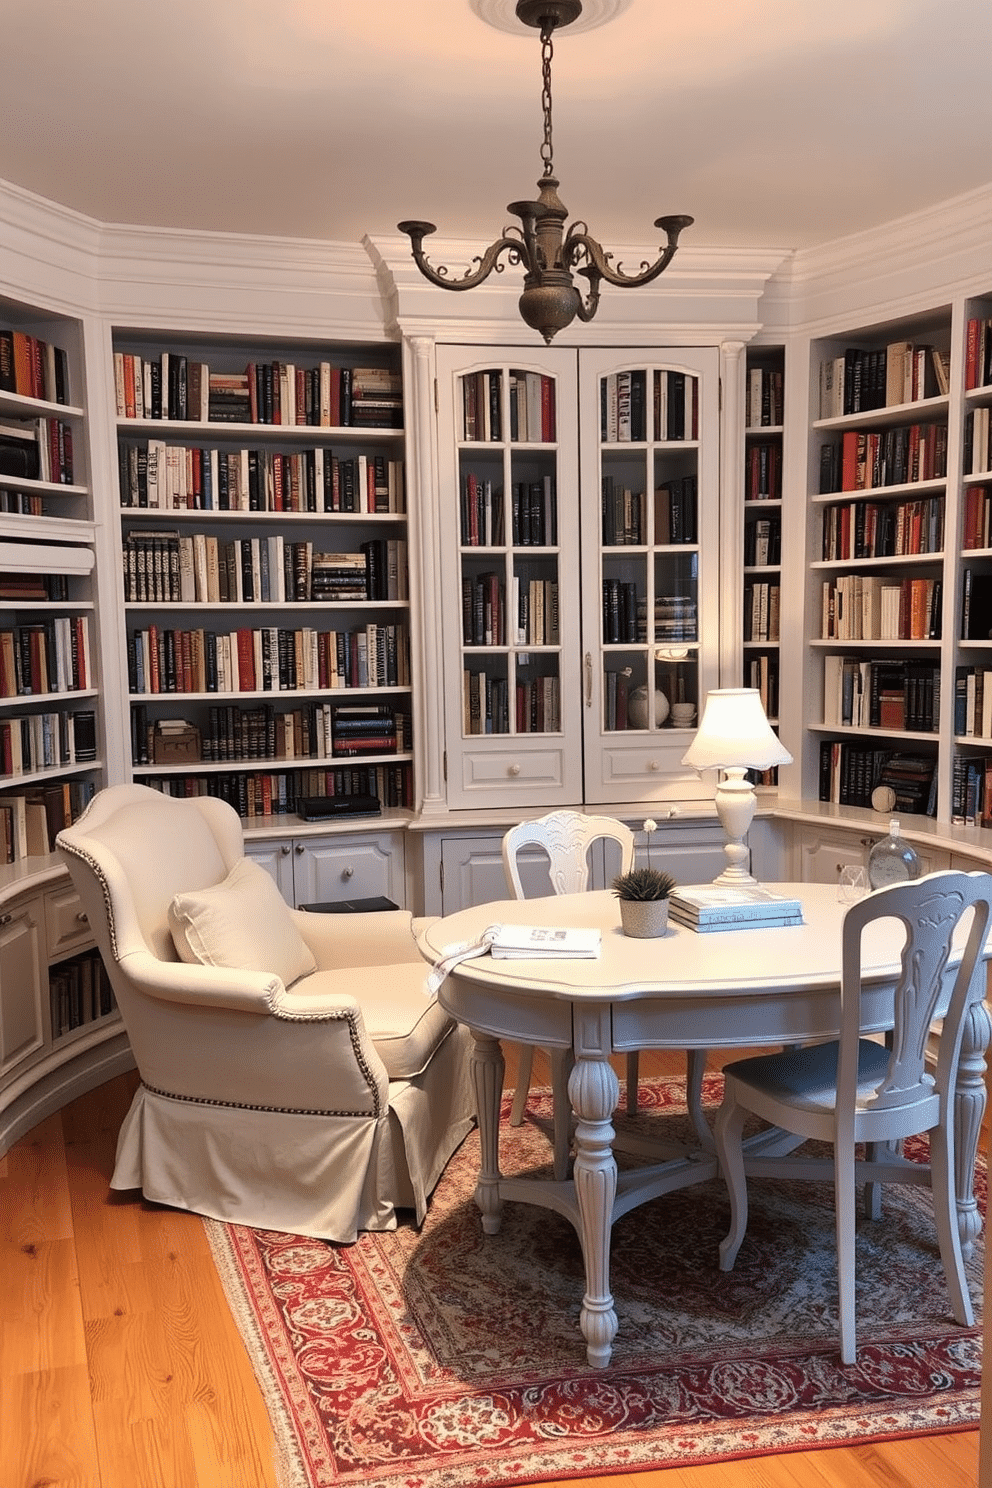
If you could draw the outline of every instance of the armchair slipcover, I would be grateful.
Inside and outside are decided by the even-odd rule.
[[[180,961],[168,916],[175,897],[214,896],[231,913],[231,899],[218,887],[248,876],[240,822],[232,808],[216,798],[174,799],[140,785],[121,785],[99,792],[78,822],[57,838],[108,970],[142,1081],[119,1135],[112,1188],[139,1188],[151,1200],[232,1222],[350,1242],[359,1231],[395,1228],[397,1208],[411,1208],[422,1221],[431,1189],[475,1119],[467,1061],[468,1037],[424,991],[425,964],[417,951],[409,913],[326,915],[291,910],[277,897],[270,916],[244,916],[245,939],[256,941],[275,922],[317,968],[287,986],[275,972]]]

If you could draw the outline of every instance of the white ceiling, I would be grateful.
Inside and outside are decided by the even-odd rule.
[[[392,232],[401,218],[431,218],[444,236],[491,240],[505,226],[507,202],[536,195],[541,139],[539,37],[531,28],[512,35],[483,23],[466,0],[2,0],[0,177],[104,221],[353,241]],[[654,218],[682,211],[696,218],[683,244],[804,247],[886,221],[992,181],[992,0],[632,0],[627,10],[603,27],[557,37],[553,70],[555,163],[565,204],[605,245],[654,243]]]

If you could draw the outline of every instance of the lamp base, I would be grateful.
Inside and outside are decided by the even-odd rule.
[[[714,879],[713,883],[736,886],[756,884],[758,880],[750,873],[750,855],[746,839],[756,808],[757,800],[752,783],[746,779],[746,769],[742,767],[731,767],[726,769],[716,789],[715,802],[717,813],[727,838],[723,848],[727,863],[722,873]]]

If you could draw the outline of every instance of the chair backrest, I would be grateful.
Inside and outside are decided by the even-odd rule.
[[[891,1051],[886,1074],[867,1103],[862,1100],[860,1109],[880,1115],[933,1101],[938,1112],[913,1129],[923,1131],[936,1122],[953,1089],[965,1018],[984,968],[981,953],[987,937],[992,909],[992,874],[937,871],[915,881],[881,889],[849,908],[843,923],[842,1021],[837,1083],[838,1120],[842,1111],[854,1112],[861,1019],[861,959],[863,938],[880,919],[894,917],[902,923],[905,935],[896,990]],[[927,1039],[932,1024],[944,1007],[935,1077],[926,1070]],[[960,962],[955,969],[948,965],[963,943]]]
[[[616,842],[620,846],[621,872],[628,872],[633,866],[635,847],[634,834],[625,824],[609,817],[584,815],[574,811],[556,811],[537,819],[523,822],[509,830],[502,840],[502,857],[507,884],[514,898],[526,899],[517,858],[522,848],[535,845],[543,849],[548,858],[550,883],[554,894],[566,894],[584,891],[588,886],[590,869],[588,854],[591,844],[604,838]]]
[[[117,961],[130,950],[149,950],[163,961],[178,959],[168,922],[168,908],[177,892],[200,889],[222,882],[243,855],[243,833],[238,815],[227,803],[212,797],[172,798],[142,785],[118,785],[99,791],[78,821],[58,834],[57,845],[67,864],[103,953]]]

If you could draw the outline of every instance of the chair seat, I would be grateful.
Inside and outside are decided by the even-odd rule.
[[[837,1040],[737,1061],[725,1067],[724,1074],[775,1101],[783,1101],[792,1106],[833,1117],[835,1111],[839,1046]],[[859,1040],[858,1088],[857,1099],[860,1106],[873,1097],[888,1068],[890,1053],[886,1047],[872,1040]]]
[[[423,987],[427,966],[423,963],[403,963],[391,965],[363,967],[360,973],[361,1007],[366,1030],[391,1080],[411,1079],[422,1073],[453,1025],[450,1018],[435,998],[428,998]],[[356,975],[354,969],[329,969],[316,972],[296,983],[292,990],[294,999],[312,996],[320,1000],[343,993],[353,995],[356,990]]]

